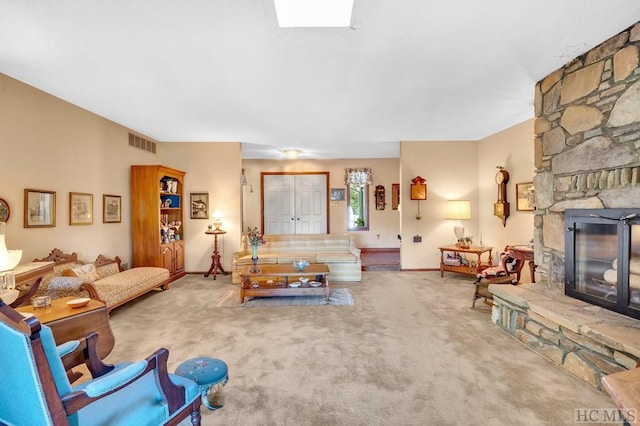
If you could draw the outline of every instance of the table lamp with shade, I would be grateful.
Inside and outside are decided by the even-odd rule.
[[[19,263],[22,256],[22,250],[7,250],[5,240],[5,222],[0,222],[0,298],[7,304],[13,303],[17,298],[19,294],[19,291],[15,289],[15,277],[12,271]]]
[[[220,231],[223,216],[221,212],[219,210],[215,210],[213,214],[211,215],[212,221],[214,228],[215,231]]]
[[[454,228],[454,233],[459,241],[464,235],[464,227],[462,224],[461,220],[471,220],[470,200],[447,200],[447,206],[446,219],[453,220],[458,220]]]

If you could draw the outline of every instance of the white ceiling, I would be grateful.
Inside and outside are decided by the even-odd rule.
[[[0,0],[0,71],[159,141],[240,141],[243,145],[243,158],[282,158],[281,149],[294,148],[303,150],[302,158],[386,158],[399,156],[399,141],[450,140],[477,140],[532,117],[534,82],[640,19],[640,0],[355,0],[351,28],[279,29],[272,0],[56,0]]]

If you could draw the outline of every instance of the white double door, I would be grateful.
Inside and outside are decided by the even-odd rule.
[[[266,234],[323,234],[328,232],[327,222],[327,190],[328,174],[273,174],[263,173],[263,197],[264,229]]]

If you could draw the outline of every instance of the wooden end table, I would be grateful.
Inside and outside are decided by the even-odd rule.
[[[97,348],[101,359],[105,358],[112,350],[115,344],[115,338],[109,322],[109,317],[106,305],[92,298],[86,306],[79,308],[70,308],[66,302],[78,298],[71,296],[52,300],[51,307],[34,309],[32,305],[23,306],[15,309],[20,312],[34,314],[41,324],[45,324],[51,328],[56,344],[60,344],[65,342],[83,337],[87,334],[94,331],[99,334]]]
[[[484,253],[488,253],[488,263],[493,265],[493,260],[492,255],[493,247],[487,246],[471,246],[467,248],[463,248],[454,245],[450,246],[439,247],[440,253],[440,269],[441,277],[443,277],[445,271],[453,272],[476,276],[478,272],[478,267],[482,262],[481,258]],[[471,254],[477,256],[476,266],[466,265],[454,265],[446,264],[444,254],[445,252],[449,252]]]
[[[16,288],[23,289],[17,299],[9,305],[14,308],[29,302],[30,297],[37,291],[44,276],[53,271],[54,261],[45,261],[43,262],[33,262],[22,264],[20,264],[12,271],[15,275]]]
[[[227,232],[223,230],[207,230],[204,234],[214,235],[214,250],[212,256],[211,255],[212,262],[211,266],[207,273],[204,274],[204,277],[208,277],[213,272],[213,279],[216,280],[216,274],[219,270],[222,275],[227,275],[221,264],[221,257],[218,250],[218,235],[223,235]]]
[[[513,271],[517,273],[517,277],[518,283],[520,280],[521,271],[525,262],[527,260],[530,271],[531,281],[535,284],[535,271],[537,266],[534,261],[534,250],[526,246],[520,245],[510,245],[505,247],[505,251],[508,252],[511,257],[518,259],[521,261],[517,270]]]
[[[327,265],[323,264],[315,264],[309,265],[302,271],[298,271],[293,265],[279,264],[273,264],[269,265],[258,265],[259,272],[251,272],[251,266],[247,266],[241,274],[242,280],[240,291],[240,299],[243,304],[246,297],[297,296],[306,295],[319,295],[324,296],[325,300],[329,301],[329,283],[328,276],[330,271]],[[305,277],[320,283],[318,287],[313,287],[307,283],[303,286],[298,279],[300,277]],[[301,285],[297,287],[291,287],[290,283],[299,282]],[[257,283],[257,287],[254,287],[254,283]]]

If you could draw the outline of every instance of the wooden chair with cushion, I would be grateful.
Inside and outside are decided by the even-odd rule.
[[[523,262],[521,260],[511,257],[506,249],[500,255],[500,262],[496,265],[478,265],[477,279],[474,283],[474,291],[472,305],[473,309],[477,300],[484,297],[484,304],[492,305],[492,295],[488,290],[489,284],[517,284],[519,280]]]
[[[56,347],[50,327],[40,324],[35,317],[26,318],[0,300],[0,375],[2,382],[0,389],[0,424],[25,425],[176,425],[189,416],[193,425],[199,425],[201,399],[197,384],[193,381],[167,372],[168,350],[160,349],[143,361],[122,363],[114,367],[103,363],[96,357],[97,334],[91,334],[88,339],[68,342]],[[66,372],[70,368],[85,361],[93,378],[76,386],[71,385]]]

